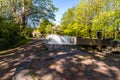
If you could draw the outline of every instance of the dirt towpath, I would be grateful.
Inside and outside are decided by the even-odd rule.
[[[33,41],[29,43],[15,49],[16,50],[8,51],[11,54],[7,55],[0,56],[0,80],[11,80],[16,69],[16,66],[18,69],[18,65],[23,62],[26,58],[33,57],[32,61],[31,62],[32,65],[30,69],[32,74],[33,74],[35,79],[38,80],[120,80],[120,54],[110,54],[104,55],[104,53],[93,52],[87,51],[82,51],[81,49],[73,48],[69,46],[62,46],[52,51],[45,50],[45,49],[42,45],[41,41],[38,39],[34,39]],[[26,80],[31,80],[29,79],[23,79]],[[28,75],[27,73],[26,75]],[[16,80],[18,80],[17,78]],[[20,78],[19,80],[21,80]],[[24,74],[23,75],[24,77]]]
[[[41,46],[41,41],[38,39],[34,39],[33,41],[29,42],[26,44],[16,48],[8,51],[9,52],[4,52],[8,54],[4,55],[1,55],[0,58],[0,80],[12,80],[13,75],[16,69],[16,68],[18,65],[19,64],[27,57],[29,56],[33,56],[36,55],[37,52],[43,49]]]

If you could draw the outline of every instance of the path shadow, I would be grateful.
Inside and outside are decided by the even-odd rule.
[[[41,44],[41,41],[38,39],[36,39],[26,44],[16,48],[12,50],[7,52],[7,54],[3,55],[0,56],[0,80],[12,80],[13,74],[14,74],[16,70],[16,66],[17,68],[18,66],[25,58],[29,56],[34,57],[38,51],[44,50],[44,48]]]
[[[103,59],[102,59],[95,55],[97,53],[91,53],[87,51],[84,52],[80,50],[74,50],[70,48],[66,50],[64,50],[56,51],[47,53],[47,55],[44,51],[43,53],[46,54],[47,58],[52,57],[53,57],[52,59],[48,59],[44,58],[42,61],[41,58],[37,59],[33,63],[34,66],[32,67],[34,75],[40,80],[72,80],[120,80],[120,65],[119,61],[115,62],[111,59],[109,58],[108,60],[109,55],[108,55]],[[115,64],[112,64],[113,63]]]

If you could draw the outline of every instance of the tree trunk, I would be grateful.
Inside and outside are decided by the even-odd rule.
[[[26,29],[27,23],[27,18],[25,12],[25,0],[22,0],[22,8],[21,15],[21,19],[22,23],[21,21],[22,25],[23,29],[22,27],[23,30],[23,34],[25,37],[27,33]]]
[[[118,31],[115,31],[115,41],[117,39],[118,35]]]
[[[92,39],[91,29],[89,29],[88,33],[89,31],[89,38]]]
[[[22,0],[22,14],[21,18],[22,20],[22,24],[23,28],[25,28],[27,24],[25,12],[25,0]]]

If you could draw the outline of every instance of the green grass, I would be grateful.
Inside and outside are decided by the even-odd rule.
[[[32,39],[31,38],[28,38],[24,39],[15,44],[10,46],[11,47],[5,48],[7,49],[0,50],[0,55],[3,55],[8,53],[13,50],[14,50],[14,48],[18,47],[25,44],[30,41],[32,41]]]
[[[11,46],[11,48],[13,48],[23,45],[32,40],[31,38],[26,38],[28,39],[24,39],[15,44],[16,45]]]

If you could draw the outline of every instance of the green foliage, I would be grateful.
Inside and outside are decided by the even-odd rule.
[[[50,32],[52,32],[53,22],[52,24],[49,20],[45,19],[41,22],[41,23],[38,29],[42,34],[52,33]]]
[[[65,32],[63,33],[67,35],[72,35],[81,37],[85,37],[96,38],[96,32],[100,30],[104,31],[103,32],[103,36],[104,38],[106,34],[107,37],[111,37],[114,38],[114,36],[113,36],[115,32],[115,30],[119,30],[120,26],[120,0],[93,0],[95,1],[91,0],[84,0],[80,1],[78,5],[76,7],[68,9],[63,15],[62,19],[61,20],[61,27],[62,25],[61,29]],[[117,39],[117,35],[118,35],[117,33],[116,37]]]
[[[16,24],[10,21],[8,21],[8,19],[1,17],[0,18],[1,22],[0,20],[0,50],[3,50],[8,48],[14,45],[18,45],[21,44],[21,41],[26,40],[26,36],[22,36],[19,28]],[[27,30],[27,37],[31,37],[32,35],[33,28],[26,28]]]
[[[39,21],[44,19],[45,20],[54,20],[55,15],[54,14],[57,9],[54,5],[53,5],[51,0],[0,0],[0,50],[7,48],[17,43],[19,43],[19,41],[23,40],[28,37],[31,37],[32,35],[33,28],[29,27],[27,27],[28,25],[33,27],[33,25],[38,25]],[[40,28],[43,28],[45,31],[44,26],[42,27]],[[42,25],[46,25],[46,22],[45,24],[43,23]],[[47,32],[50,32],[48,29]],[[46,27],[49,28],[51,27]],[[43,30],[42,32],[44,32]]]
[[[75,8],[73,7],[74,8],[69,8],[67,12],[64,13],[62,18],[61,23],[62,26],[60,27],[64,30],[64,34],[69,35],[74,35],[73,25],[75,21],[75,15],[74,11],[75,13]]]
[[[29,37],[33,37],[32,33],[34,29],[33,27],[28,27],[26,28],[27,32],[26,36],[29,38]]]
[[[55,20],[54,17],[55,17],[54,13],[57,9],[58,10],[52,3],[52,0],[0,0],[0,15],[9,17],[12,16],[15,18],[13,20],[18,24],[23,26],[24,27],[28,24],[34,23],[32,24],[38,24],[40,19],[48,19]]]
[[[8,21],[6,18],[0,17],[1,22],[0,23],[0,50],[4,49],[14,44],[20,40],[24,38],[26,37],[20,36],[19,30],[19,26],[18,28],[17,25],[12,22]]]
[[[45,30],[47,34],[51,34],[53,29],[52,30],[53,25],[49,24],[47,25]]]

